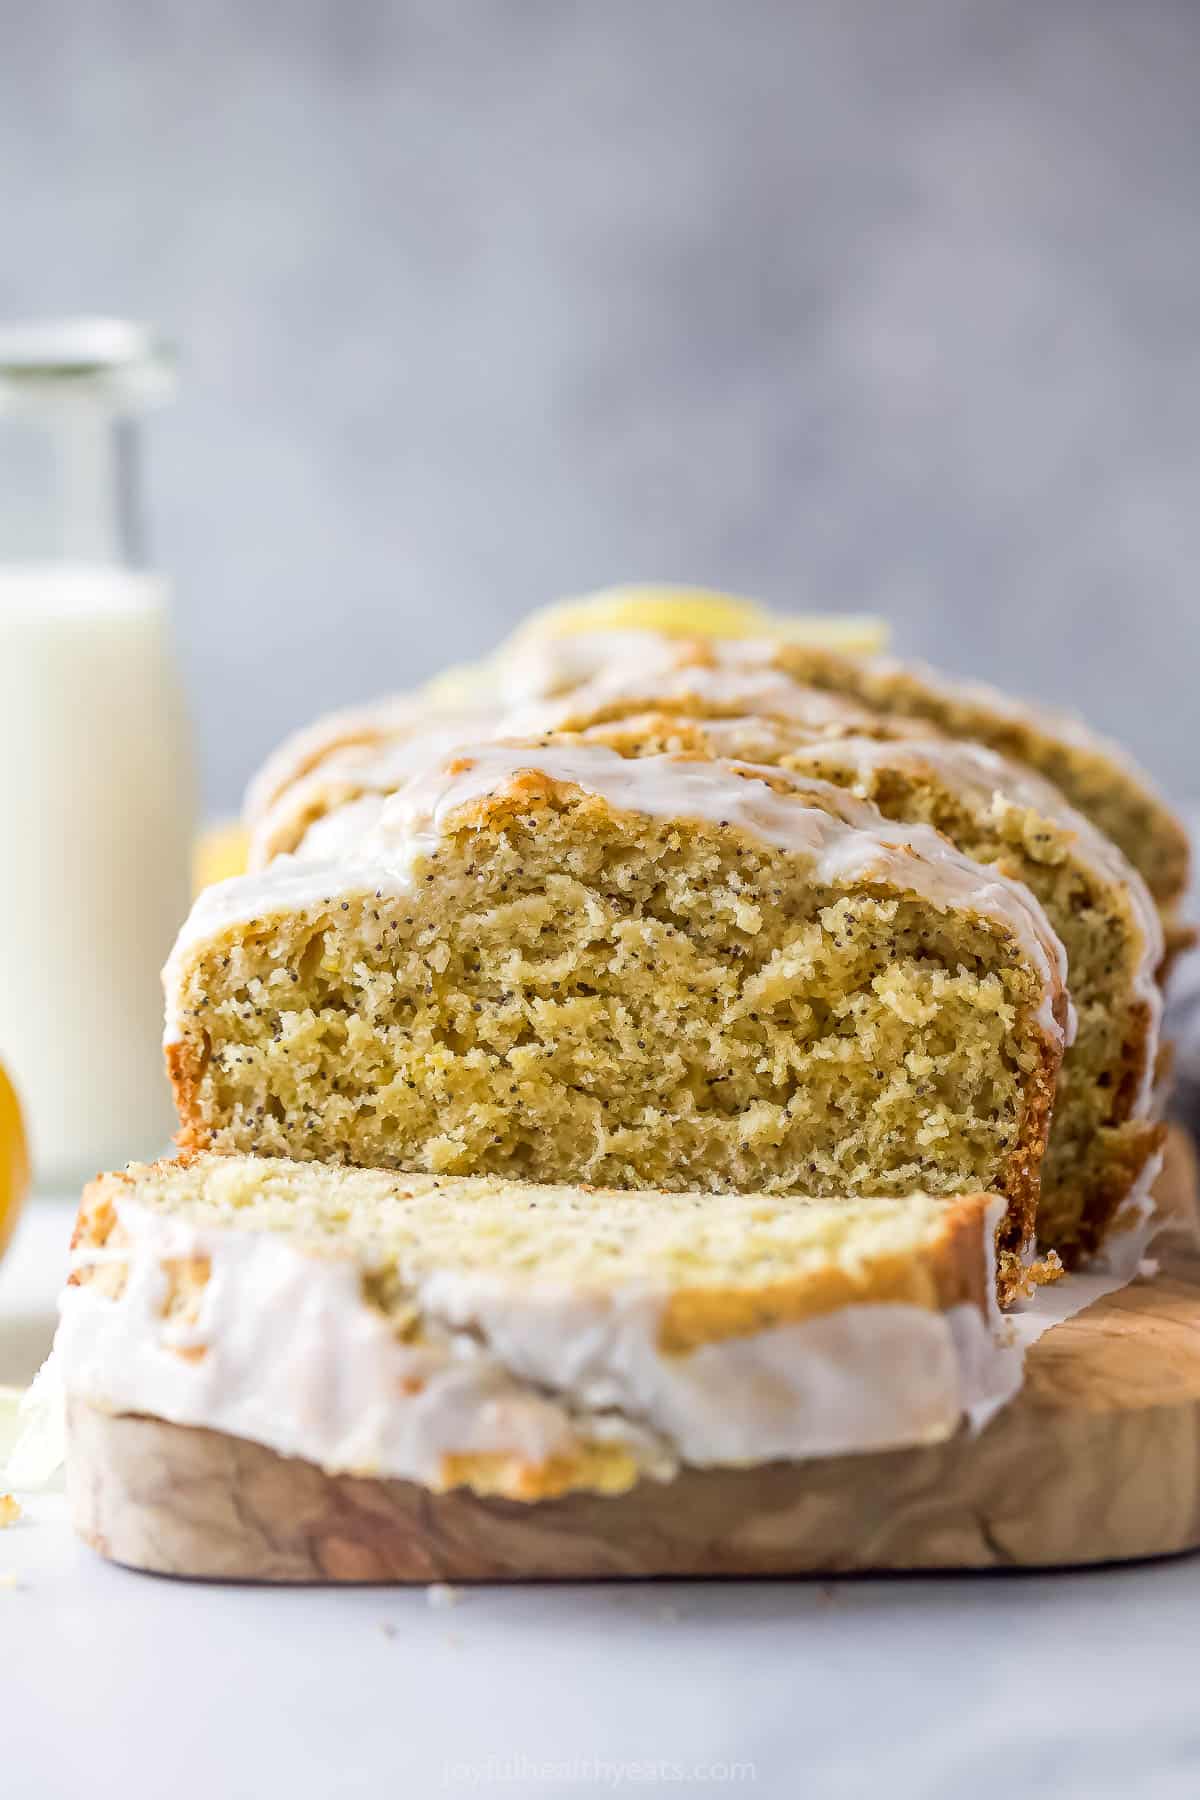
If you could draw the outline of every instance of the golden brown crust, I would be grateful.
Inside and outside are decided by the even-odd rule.
[[[70,1246],[72,1252],[82,1247],[104,1247],[116,1225],[116,1204],[133,1186],[133,1177],[128,1171],[99,1174],[84,1188],[74,1222]],[[74,1283],[79,1278],[73,1272],[68,1281]]]
[[[175,1141],[182,1154],[194,1154],[207,1148],[211,1140],[211,1129],[204,1121],[199,1099],[199,1089],[207,1061],[207,1049],[200,1049],[186,1039],[167,1044],[164,1051],[167,1070],[179,1120]]]
[[[838,1266],[753,1288],[721,1286],[683,1288],[665,1303],[657,1342],[667,1353],[685,1353],[703,1345],[794,1323],[856,1304],[905,1304],[936,1312],[964,1302],[986,1310],[989,1257],[985,1234],[989,1195],[965,1196],[948,1212],[939,1238],[918,1250],[869,1256],[856,1270]]]
[[[1034,1237],[1040,1193],[1040,1169],[1049,1134],[1057,1077],[1062,1051],[1044,1043],[1039,1066],[1029,1090],[1017,1146],[1008,1160],[1005,1177],[998,1189],[1008,1201],[1007,1211],[998,1228],[996,1241],[998,1294],[1002,1305],[1011,1302],[1021,1290],[1024,1278],[1021,1269],[1025,1245]]]

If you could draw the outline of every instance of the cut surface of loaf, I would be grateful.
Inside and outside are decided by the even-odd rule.
[[[695,751],[772,765],[844,788],[898,821],[923,823],[944,833],[966,855],[1026,884],[1035,895],[1067,950],[1070,989],[1078,1017],[1078,1031],[1060,1069],[1038,1213],[1038,1240],[1072,1264],[1099,1247],[1112,1223],[1147,1192],[1158,1165],[1165,1127],[1155,1118],[1155,1075],[1162,1004],[1157,975],[1164,953],[1162,926],[1146,885],[1114,844],[1064,801],[1057,789],[1033,772],[977,745],[932,738],[881,742],[854,736],[828,737],[778,716],[734,718],[643,713],[595,724],[587,720],[582,691],[567,704],[582,743],[604,743],[629,756]],[[545,709],[553,724],[564,714],[562,702]]]
[[[368,1166],[650,1188],[863,1194],[986,1189],[1008,1200],[1001,1244],[1005,1279],[1015,1280],[1037,1206],[1038,1173],[1068,1014],[1062,948],[1033,897],[922,827],[899,826],[831,785],[705,758],[623,758],[608,748],[485,744],[435,765],[386,802],[374,831],[336,864],[278,861],[262,874],[212,888],[198,901],[167,966],[167,1052],[186,1148],[288,1155]]]
[[[739,1464],[936,1439],[1009,1395],[1019,1377],[1019,1356],[1003,1344],[994,1311],[994,1226],[1003,1203],[982,1195],[828,1200],[792,1196],[638,1193],[337,1169],[310,1163],[208,1155],[100,1176],[83,1195],[56,1352],[67,1393],[114,1411],[139,1412],[248,1437],[327,1467],[538,1500],[579,1486],[619,1493],[643,1475],[669,1477],[679,1465]]]

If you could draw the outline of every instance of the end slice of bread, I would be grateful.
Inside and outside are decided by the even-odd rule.
[[[493,1179],[396,1175],[261,1158],[206,1155],[98,1177],[82,1198],[57,1350],[68,1393],[105,1407],[228,1432],[336,1469],[535,1500],[580,1487],[619,1492],[644,1476],[667,1478],[681,1465],[733,1465],[932,1441],[954,1432],[965,1413],[996,1404],[1019,1380],[1019,1357],[1002,1342],[994,1307],[995,1227],[1004,1203],[981,1194],[847,1200],[758,1194],[634,1193]]]

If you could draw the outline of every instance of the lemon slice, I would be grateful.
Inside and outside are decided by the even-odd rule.
[[[595,631],[640,630],[667,636],[730,638],[777,636],[790,641],[872,655],[887,647],[888,631],[885,621],[864,615],[816,614],[777,614],[752,599],[700,587],[630,584],[560,601],[533,613],[516,631],[509,645],[533,638],[560,637]]]
[[[10,1240],[29,1185],[30,1175],[29,1157],[21,1112],[14,1088],[0,1064],[0,1256]]]
[[[531,613],[490,657],[477,663],[455,665],[430,681],[423,690],[426,701],[436,710],[477,705],[494,693],[499,673],[508,657],[533,642],[596,632],[643,631],[669,637],[704,637],[734,639],[773,637],[794,643],[871,656],[886,649],[890,634],[886,621],[867,615],[775,613],[752,599],[698,587],[632,583],[557,602]]]
[[[217,823],[201,832],[193,848],[192,872],[193,892],[197,893],[212,883],[245,873],[247,865],[248,837],[242,826],[235,821],[226,820]]]

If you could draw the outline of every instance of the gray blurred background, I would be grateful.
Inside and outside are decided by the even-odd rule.
[[[1200,6],[1184,0],[829,0],[593,0],[292,0],[287,4],[0,0],[0,315],[90,310],[146,316],[177,337],[186,359],[179,405],[152,425],[151,493],[157,552],[177,583],[180,643],[202,740],[209,807],[233,804],[250,765],[284,729],[316,709],[414,680],[493,641],[531,604],[620,579],[701,581],[796,606],[886,611],[903,648],[1078,707],[1120,732],[1179,795],[1200,794],[1193,747],[1200,657],[1200,302]]]

